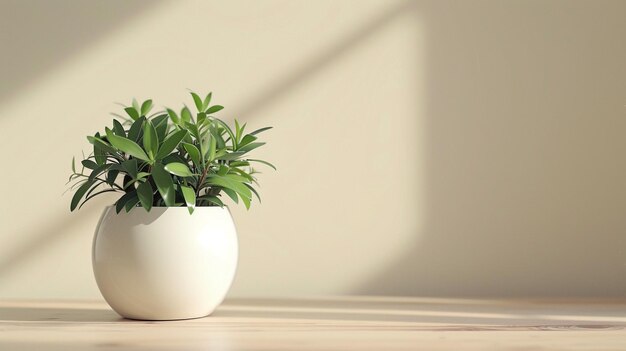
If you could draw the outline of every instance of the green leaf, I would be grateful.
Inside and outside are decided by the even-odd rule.
[[[93,152],[94,158],[96,163],[100,165],[106,163],[107,157],[107,153],[110,153],[113,157],[117,157],[117,151],[114,150],[114,148],[107,144],[107,146],[104,146],[105,142],[104,141],[100,142],[94,140],[93,142],[91,141],[93,145]],[[96,133],[94,137],[100,139],[100,133]],[[87,136],[88,140],[91,138]]]
[[[181,111],[181,118],[183,122],[190,122],[191,120],[191,113],[188,107],[185,106]]]
[[[123,110],[131,117],[132,120],[137,120],[140,116],[136,109],[133,107],[127,107]]]
[[[176,125],[180,124],[180,119],[174,110],[167,108],[166,111],[167,111],[170,118]]]
[[[224,147],[223,149],[219,149],[216,153],[214,157],[214,159],[218,159],[228,153],[227,152],[227,151]]]
[[[120,122],[114,119],[113,122],[113,130],[115,134],[119,136],[126,137],[126,134],[124,128]]]
[[[84,160],[81,162],[83,166],[89,169],[91,169],[93,170],[97,168],[98,166],[99,165],[95,162],[91,160],[87,159],[88,160]]]
[[[235,140],[236,142],[234,143],[238,145],[241,137],[241,133],[242,129],[241,129],[239,124],[236,118],[235,121]]]
[[[196,116],[185,105],[178,115],[173,109],[154,112],[153,100],[149,99],[140,104],[134,98],[131,107],[123,108],[133,121],[121,116],[114,120],[111,127],[106,129],[106,136],[97,134],[88,138],[93,145],[93,154],[82,162],[84,168],[77,174],[75,158],[72,162],[71,190],[81,190],[82,194],[75,194],[80,207],[92,196],[108,191],[126,191],[116,204],[116,211],[130,210],[137,205],[150,210],[155,203],[161,206],[178,206],[186,204],[191,213],[196,206],[223,205],[224,194],[249,207],[254,196],[260,201],[259,194],[252,185],[256,184],[255,170],[250,166],[254,162],[262,163],[274,169],[274,165],[262,160],[246,159],[246,153],[264,145],[254,136],[273,127],[265,127],[244,135],[246,125],[235,119],[232,128],[214,115],[224,108],[220,105],[211,106],[212,92],[202,99],[198,93],[191,92],[195,107],[199,110]],[[201,184],[196,184],[202,171],[209,171]],[[85,169],[91,169],[88,177],[83,174]],[[76,204],[69,204],[72,210],[78,208]],[[206,191],[205,196],[199,196],[202,189]]]
[[[156,130],[154,126],[150,120],[146,120],[146,122],[144,125],[143,146],[146,151],[150,160],[154,160],[154,156],[157,154],[159,145],[159,139]]]
[[[96,180],[92,186],[91,187],[89,191],[85,194],[84,199],[82,202],[84,203],[90,196],[100,185],[104,183],[104,182],[100,180]],[[81,207],[79,204],[78,208],[80,209]]]
[[[134,179],[138,178],[138,166],[137,159],[129,159],[131,160],[126,160],[122,162],[121,166],[123,167],[124,171]]]
[[[192,97],[194,101],[194,103],[196,107],[199,112],[203,112],[204,111],[203,107],[203,103],[202,99],[196,94],[197,93],[191,92]]]
[[[243,184],[234,180],[229,178],[216,175],[211,175],[207,177],[210,184],[213,184],[236,191],[241,197],[245,197],[249,200],[251,198],[252,194],[251,190],[249,189]]]
[[[151,175],[149,174],[151,173],[145,172],[139,172],[137,175],[137,179],[141,179],[140,180],[145,178]]]
[[[217,147],[217,139],[213,137],[210,141],[209,146],[207,153],[207,158],[209,162],[213,161],[215,158]]]
[[[230,168],[229,172],[236,173],[245,178],[247,182],[252,182],[255,180],[254,177],[242,170],[238,168]],[[231,165],[232,167],[232,164]]]
[[[200,157],[200,153],[198,149],[193,145],[188,143],[183,143],[183,146],[189,155],[191,159],[197,167],[200,167],[201,165]]]
[[[218,157],[216,157],[216,159],[221,160],[234,160],[242,156],[245,152],[237,151],[235,152],[233,152],[227,153]]]
[[[112,164],[110,168],[110,170],[114,170],[127,172],[126,171],[126,169],[120,164]],[[136,162],[136,159],[132,159],[135,160]]]
[[[169,155],[162,159],[160,163],[164,165],[167,164],[175,162],[184,163],[182,164],[187,164],[187,160],[176,153],[173,153]]]
[[[266,144],[265,142],[253,142],[242,147],[237,150],[238,151],[245,153],[253,150]]]
[[[239,167],[250,166],[250,163],[246,161],[231,161],[230,163],[229,161],[229,166],[232,167]]]
[[[248,134],[251,135],[255,135],[267,130],[274,128],[272,127],[263,127],[265,128],[261,128],[250,133]]]
[[[137,191],[138,197],[141,203],[142,207],[146,209],[146,211],[150,211],[152,207],[153,199],[153,190],[149,182],[147,181],[142,183],[137,187]]]
[[[216,118],[215,121],[217,123],[223,127],[225,131],[229,136],[233,145],[236,145],[236,140],[235,135],[231,129],[226,123],[221,120]]]
[[[138,102],[135,98],[133,98],[132,102],[132,106],[138,113],[140,110],[140,106]]]
[[[113,134],[110,130],[107,130],[107,137],[113,146],[123,152],[140,159],[146,161],[150,161],[150,159],[139,145],[133,141]]]
[[[150,98],[149,100],[144,101],[142,105],[141,106],[141,115],[145,116],[152,108],[153,104],[153,102]]]
[[[224,107],[220,105],[216,105],[212,106],[205,111],[207,115],[217,112],[223,109]]]
[[[136,196],[131,197],[126,203],[125,206],[124,206],[127,213],[135,207],[139,202],[138,196],[137,196],[136,192],[132,193]]]
[[[135,184],[139,182],[138,179],[134,178],[126,177],[124,178],[123,189],[126,191],[130,191],[134,189],[135,189],[134,183]]]
[[[196,202],[196,196],[194,191],[191,187],[187,186],[181,185],[181,190],[187,206],[190,214],[192,214],[194,210]]]
[[[249,184],[245,184],[255,195],[259,201],[259,203],[261,203],[261,199],[258,193],[255,188],[251,185]]]
[[[241,199],[241,200],[248,210],[250,207],[250,197],[246,196],[240,192],[236,190],[226,187],[223,188],[224,192],[236,203],[238,203],[237,196],[238,194]],[[250,189],[246,188],[246,190],[250,191]]]
[[[113,154],[117,154],[117,150],[115,149],[108,143],[99,138],[100,137],[87,136],[88,141],[95,146],[97,145],[101,150],[101,152],[107,152]]]
[[[74,194],[72,198],[70,206],[70,210],[73,211],[78,205],[81,199],[86,193],[89,189],[94,183],[94,181],[92,180],[86,182],[79,187]]]
[[[109,169],[108,174],[107,172],[106,180],[107,184],[111,185],[112,187],[115,182],[120,171],[119,170]]]
[[[187,134],[187,130],[180,130],[175,132],[165,139],[163,143],[160,147],[158,152],[155,158],[158,160],[163,158],[168,155],[174,150],[175,150]]]
[[[89,176],[89,180],[93,180],[101,174],[109,169],[109,166],[110,168],[112,164],[101,164],[103,165],[99,165],[97,168],[93,170]]]
[[[205,199],[221,207],[225,206],[224,205],[220,198],[214,196],[210,196]]]
[[[236,203],[238,203],[239,199],[237,194],[235,191],[228,188],[223,188],[224,193],[225,193]]]
[[[206,120],[207,115],[203,112],[199,112],[197,115],[197,123],[195,124],[202,126]]]
[[[240,134],[238,138],[240,139],[240,138],[245,135],[243,133],[247,125],[247,123],[243,123],[245,124],[241,125],[240,130],[239,129],[240,133]],[[240,141],[239,139],[238,142]]]
[[[261,163],[266,165],[274,169],[275,170],[277,170],[275,166],[272,164],[266,161],[257,159],[247,159],[247,161],[249,161]]]
[[[235,118],[235,124],[236,130],[235,128],[236,136],[236,143],[237,147],[240,147],[241,145],[243,133],[246,126],[246,123],[240,126],[237,120]]]
[[[229,167],[225,165],[220,165],[219,170],[218,168],[217,174],[221,176],[225,176],[229,171]]]
[[[249,181],[246,177],[243,176],[235,173],[228,173],[230,174],[226,174],[225,177],[234,181],[242,183],[245,183]]]
[[[212,125],[209,129],[210,132],[213,137],[216,141],[216,145],[218,149],[223,149],[227,146],[225,146],[225,142],[218,130],[214,127]]]
[[[161,114],[153,119],[152,122],[157,132],[158,138],[160,140],[164,140],[166,136],[168,128],[168,122],[169,116],[166,114]]]
[[[128,139],[129,139],[136,142],[138,141],[142,134],[143,127],[143,123],[146,121],[146,117],[141,117],[134,121],[129,130],[128,135]]]
[[[194,175],[189,169],[187,165],[180,163],[175,162],[173,163],[166,164],[164,168],[170,173],[178,176],[185,177],[189,177]]]
[[[207,108],[209,105],[211,100],[212,94],[212,92],[209,92],[205,98],[203,102],[203,110]]]
[[[115,205],[116,209],[116,213],[120,213],[128,201],[132,199],[137,197],[136,191],[134,190],[124,194],[123,196],[118,199]]]
[[[94,184],[88,192],[86,193],[85,198],[87,198],[103,183],[101,180],[98,180],[94,182]],[[80,205],[79,208],[80,210]],[[84,203],[84,200],[83,201]]]
[[[171,176],[164,168],[162,164],[156,163],[153,168],[152,175],[158,190],[166,205],[166,206],[170,207],[175,205],[175,193],[174,184]]]
[[[190,122],[186,122],[185,125],[189,131],[192,136],[197,139],[200,139],[200,134],[197,125]]]
[[[200,147],[199,149],[202,154],[203,159],[206,159],[210,146],[211,137],[210,133],[205,132],[201,137],[199,145]]]
[[[248,198],[241,196],[242,202],[243,202],[245,207],[247,208],[245,209],[249,209],[250,208],[251,200],[252,199]]]
[[[70,186],[70,190],[75,191],[82,185],[87,182],[87,179],[85,178],[81,178],[83,179],[80,179]],[[74,177],[74,179],[78,179],[80,177]],[[72,181],[72,179],[71,178],[68,182],[68,183]]]
[[[253,142],[258,139],[256,136],[249,134],[247,134],[242,138],[240,142],[238,142],[238,148],[240,148]]]
[[[133,178],[129,175],[124,173],[122,182],[123,190],[126,192],[130,192],[135,190],[135,188],[133,186],[131,189],[130,185],[135,183],[134,182]]]
[[[198,203],[200,203],[204,201],[208,201],[209,202],[217,205],[221,207],[225,206],[224,205],[223,203],[218,197],[214,196],[207,195],[203,195],[203,196],[197,198]]]
[[[106,163],[107,157],[107,153],[98,145],[100,144],[94,144],[93,147],[93,152],[94,158],[96,163],[100,165]]]

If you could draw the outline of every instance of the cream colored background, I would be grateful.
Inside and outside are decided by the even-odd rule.
[[[100,297],[91,273],[90,250],[92,233],[102,207],[114,200],[103,197],[70,215],[68,195],[61,197],[72,157],[89,148],[84,136],[109,123],[117,102],[127,102],[131,97],[154,98],[158,105],[177,106],[183,100],[190,104],[186,89],[215,92],[213,98],[228,107],[222,117],[246,120],[252,127],[275,126],[265,137],[270,144],[257,155],[276,162],[279,172],[261,175],[263,205],[233,211],[240,235],[241,261],[232,295],[263,296],[341,294],[444,296],[623,296],[626,291],[626,25],[626,1],[222,1],[0,1],[0,146],[2,150],[0,181],[0,297]]]

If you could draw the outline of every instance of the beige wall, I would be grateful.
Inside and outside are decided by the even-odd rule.
[[[224,118],[238,117],[253,126],[274,125],[266,150],[257,154],[277,163],[279,172],[261,175],[263,205],[233,211],[240,235],[241,260],[232,295],[380,294],[434,296],[617,296],[626,293],[626,90],[626,1],[298,1],[38,1],[0,1],[0,146],[4,151],[0,175],[0,297],[100,297],[90,271],[90,238],[102,207],[114,200],[104,197],[71,214],[68,210],[69,195],[62,196],[71,158],[89,147],[84,137],[109,123],[117,101],[151,97],[160,105],[178,105],[186,97],[186,89],[213,90],[215,98],[226,106]]]

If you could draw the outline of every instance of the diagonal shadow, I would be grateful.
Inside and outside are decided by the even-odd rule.
[[[474,326],[499,326],[503,327],[544,326],[595,326],[599,328],[626,328],[626,318],[622,317],[626,306],[623,301],[599,307],[584,309],[579,304],[555,303],[544,302],[535,304],[527,301],[488,300],[436,299],[415,298],[408,300],[389,298],[381,300],[375,298],[359,300],[347,298],[334,298],[228,299],[212,316],[220,318],[248,318],[274,320],[278,319],[295,320],[383,322],[393,322],[412,323],[424,325],[435,324]]]
[[[624,188],[619,180],[625,170],[616,160],[623,160],[623,135],[615,130],[624,130],[623,113],[606,107],[622,105],[626,90],[623,66],[626,56],[623,38],[616,34],[624,31],[625,2],[603,1],[593,6],[584,1],[520,2],[419,0],[417,6],[426,31],[426,94],[424,142],[417,145],[424,152],[423,187],[424,219],[412,242],[386,266],[349,292],[361,295],[475,297],[518,296],[566,296],[623,297],[626,285],[624,259],[626,223],[623,219]],[[588,18],[603,18],[600,27]]]
[[[309,79],[318,74],[335,61],[401,16],[410,12],[414,2],[408,0],[399,3],[355,29],[347,36],[336,41],[330,48],[318,55],[308,60],[282,78],[234,114],[243,117],[276,101],[284,94],[298,85],[303,84]],[[57,241],[63,237],[63,233],[69,232],[67,228],[77,225],[79,220],[75,218],[51,222],[43,226],[39,225],[33,232],[24,235],[33,238],[0,261],[0,276],[25,261],[30,257],[49,246],[51,242]],[[76,41],[67,45],[65,56],[60,54],[57,59],[61,60],[74,50],[80,48],[83,41],[87,39],[86,35],[79,35],[69,39]],[[116,8],[120,8],[120,2],[116,0],[108,7],[102,9],[104,19],[118,15]],[[15,6],[12,10],[16,18],[28,10],[30,1],[25,4],[17,1],[9,3]],[[81,210],[81,218],[87,217],[101,209],[93,203]],[[47,64],[38,64],[33,69],[34,74],[25,74],[33,80],[39,70],[46,70],[52,68]],[[147,7],[147,3],[142,0],[134,0],[127,6]],[[99,28],[97,25],[102,18],[96,20],[96,27],[92,31],[92,35],[105,31],[104,23]],[[75,14],[85,11],[91,14],[95,10],[79,7],[69,12]],[[62,40],[54,35],[62,37],[67,29],[61,29],[52,33],[53,39]],[[61,7],[72,7],[76,2],[69,0],[60,1]],[[42,47],[32,47],[36,54],[44,52],[50,47],[46,45]],[[52,5],[43,2],[43,8],[36,11],[45,13]],[[51,27],[59,19],[57,15],[48,20]],[[0,102],[7,95],[0,89]],[[10,70],[5,66],[0,66],[0,70]],[[5,37],[0,36],[0,41],[6,41]],[[24,84],[30,79],[24,77]],[[120,24],[119,20],[111,25]],[[40,41],[39,37],[31,40]],[[45,234],[41,233],[43,227]],[[0,71],[4,76],[5,72]],[[53,13],[59,10],[55,9]]]
[[[234,115],[242,117],[273,103],[287,92],[306,81],[352,50],[361,43],[376,33],[390,24],[400,16],[405,15],[415,6],[415,2],[407,0],[399,3],[383,12],[378,16],[368,21],[364,24],[356,28],[349,34],[343,38],[337,41],[328,49],[314,57],[310,58],[298,67],[277,81],[263,92],[259,94],[239,110],[235,111]]]
[[[626,325],[624,301],[584,308],[580,304],[545,302],[535,304],[523,301],[499,300],[427,299],[420,298],[406,299],[364,299],[345,297],[336,298],[228,299],[212,314],[205,318],[165,322],[129,320],[121,317],[103,303],[93,303],[88,301],[68,302],[24,301],[0,302],[0,326],[26,322],[45,323],[48,327],[56,324],[89,323],[159,324],[164,323],[182,325],[195,324],[199,322],[214,323],[248,323],[267,326],[266,321],[281,321],[351,322],[398,323],[417,326],[433,326],[445,324],[444,328],[451,328],[495,326],[509,328],[520,328],[542,326],[578,327],[598,329],[623,329]]]
[[[62,64],[69,58],[83,51],[144,13],[158,7],[164,0],[118,0],[96,1],[62,0],[49,1],[43,0],[2,0],[0,4],[0,41],[3,53],[0,57],[0,104],[24,90],[27,86]]]
[[[464,101],[462,92],[477,88],[468,84],[481,84],[481,77],[470,75],[452,58],[459,57],[465,59],[475,39],[471,35],[491,33],[500,28],[477,5],[465,12],[453,7],[450,2],[420,1],[417,6],[428,12],[429,40],[428,54],[429,74],[428,138],[424,146],[429,161],[426,176],[428,209],[424,241],[417,242],[383,272],[373,277],[355,292],[365,294],[435,295],[439,296],[482,295],[489,291],[498,294],[544,294],[552,286],[552,295],[567,293],[566,283],[589,294],[603,295],[608,281],[603,274],[621,267],[623,253],[619,251],[620,245],[597,247],[602,241],[588,235],[591,230],[581,226],[572,229],[574,234],[552,232],[552,218],[546,226],[542,215],[535,212],[535,205],[550,202],[550,195],[538,195],[536,199],[526,198],[506,182],[538,186],[548,194],[554,189],[571,190],[558,187],[560,173],[553,170],[552,178],[541,177],[536,183],[528,182],[520,175],[497,177],[479,172],[493,167],[494,160],[509,166],[507,155],[499,154],[493,150],[517,151],[519,155],[535,160],[535,153],[510,148],[507,140],[500,140],[483,131],[487,124],[493,134],[521,137],[508,129],[512,125],[500,121],[534,118],[516,115],[507,101],[512,97],[504,93],[490,98],[489,106],[482,101]],[[238,112],[244,116],[277,101],[290,90],[309,79],[370,36],[410,10],[414,3],[407,1],[394,6],[355,30],[277,81]],[[590,48],[580,45],[586,51],[598,52],[608,57],[604,52],[609,46],[593,46],[604,41],[587,38],[589,13],[582,11],[561,36],[550,31],[554,26],[546,11],[529,11],[539,17],[530,17],[533,21],[517,24],[517,30],[505,41],[484,42],[485,52],[490,52],[509,42],[534,43],[533,34],[540,38],[551,33],[554,43],[567,44],[574,38],[585,39]],[[70,222],[51,222],[45,232],[0,265],[0,274],[47,246],[36,241],[56,240]],[[576,50],[563,51],[563,47],[552,45],[526,50],[510,58],[514,60],[532,60],[536,57],[524,53],[547,51],[541,55],[551,59],[552,67],[562,68],[564,62],[577,62],[582,66],[589,64],[576,59],[588,57]],[[14,18],[30,9],[12,0],[2,4],[0,38],[4,42],[21,34],[4,23],[20,26]],[[3,80],[16,83],[0,87],[0,102],[9,94],[33,79],[37,74],[28,74],[22,79],[10,70],[19,60],[3,56],[0,71]],[[41,57],[50,52],[50,62],[61,62],[65,56],[55,56],[53,50],[46,46],[33,48],[33,55],[18,53],[17,57],[33,67],[34,72],[43,72],[51,67]],[[603,24],[606,28],[620,30],[620,3],[614,1],[612,10],[593,14],[592,18],[607,18]],[[592,174],[576,189],[581,199],[598,199],[593,192],[602,179]],[[527,83],[522,70],[510,70],[505,67],[489,67],[520,83]],[[467,118],[473,107],[475,116],[485,116],[484,109],[493,106],[502,107],[496,120]],[[517,197],[527,202],[521,213],[503,211],[502,205]],[[559,277],[564,271],[559,266],[573,267],[568,271],[587,278],[576,285]],[[58,45],[64,45],[65,32],[54,29],[54,24],[46,22]],[[603,253],[604,260],[595,262],[585,258],[589,248]],[[521,218],[533,220],[537,231],[527,232],[528,223],[520,223],[519,228],[511,229]],[[70,8],[74,2],[64,0],[61,7],[80,18],[80,13]],[[611,220],[618,217],[602,217],[612,208],[607,206],[595,213],[597,218]],[[573,102],[590,99],[574,93],[562,96]],[[505,18],[510,9],[502,7],[497,18]],[[531,284],[539,274],[547,285]],[[469,155],[459,151],[463,145],[471,146]],[[596,59],[597,67],[615,67]],[[495,92],[506,91],[503,80],[494,80],[502,88]],[[617,242],[620,233],[617,229],[609,242]],[[601,227],[599,221],[586,223],[587,227]],[[449,43],[462,43],[467,46],[448,48]],[[469,158],[473,161],[472,167],[461,168]],[[621,282],[615,282],[610,291],[618,291]],[[104,11],[101,15],[110,19],[116,15]],[[79,42],[85,40],[82,34],[73,34]],[[559,264],[554,263],[555,254],[560,255]],[[521,69],[529,62],[516,62]],[[598,71],[607,76],[618,72]],[[565,2],[554,2],[551,6],[562,6]],[[38,43],[41,38],[24,38]],[[552,106],[539,99],[540,106]],[[10,12],[7,3],[18,10]],[[64,48],[71,53],[74,44]],[[463,129],[463,136],[453,133]],[[555,183],[541,183],[553,179]]]
[[[52,246],[54,242],[58,241],[68,236],[72,228],[78,226],[81,222],[93,217],[98,212],[100,212],[107,202],[104,197],[87,205],[82,209],[80,214],[75,213],[59,220],[48,221],[43,227],[40,222],[35,229],[20,235],[30,239],[11,251],[11,252],[0,257],[0,278],[22,263],[38,253]],[[93,232],[87,234],[93,235]]]

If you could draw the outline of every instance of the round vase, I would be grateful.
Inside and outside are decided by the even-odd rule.
[[[140,207],[133,208],[128,214],[124,210],[117,215],[113,206],[108,206],[103,212],[95,232],[92,255],[93,269],[97,284],[105,300],[117,313],[126,318],[145,320],[170,320],[196,318],[210,315],[223,300],[232,283],[237,266],[238,246],[235,227],[228,208],[217,207],[199,207],[190,215],[186,207],[154,207],[148,212]]]

